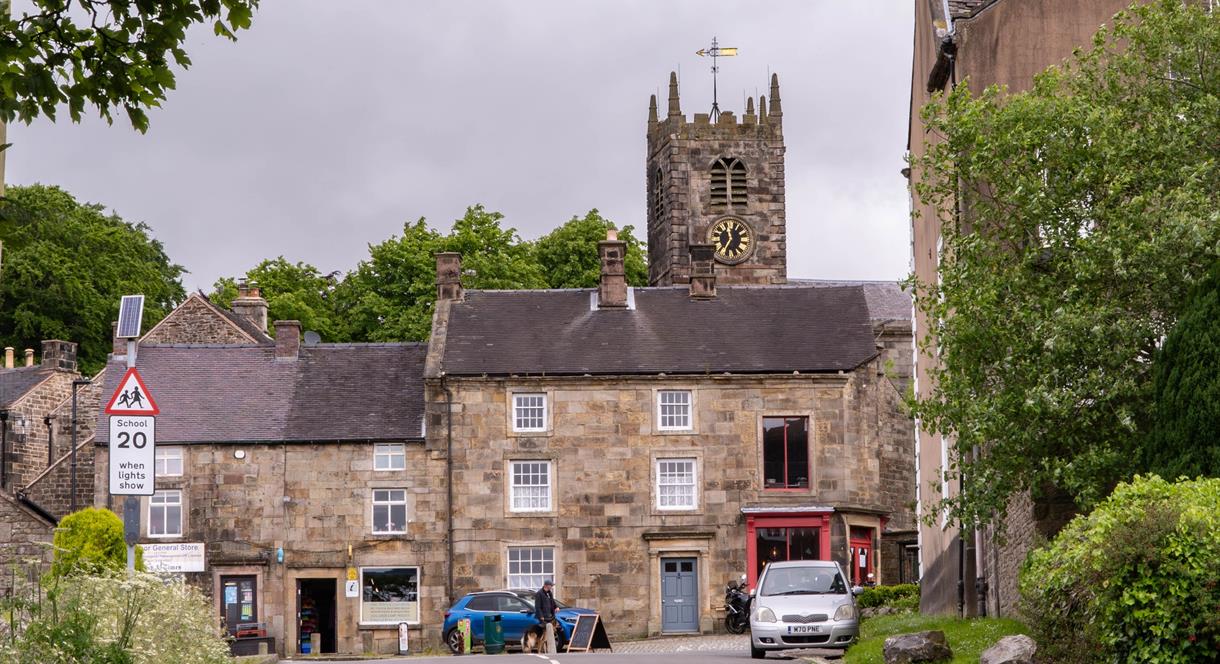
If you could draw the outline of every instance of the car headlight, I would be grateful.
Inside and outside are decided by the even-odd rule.
[[[856,612],[854,604],[848,603],[839,606],[834,615],[833,620],[837,621],[854,619],[856,616]]]
[[[767,623],[772,623],[776,622],[776,618],[774,612],[770,609],[766,607],[759,607],[755,613],[754,619],[756,622]]]

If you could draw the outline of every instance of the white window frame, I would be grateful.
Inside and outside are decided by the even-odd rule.
[[[556,560],[556,547],[548,545],[507,546],[506,557],[506,588],[517,588],[536,589],[541,587],[544,580],[555,580]],[[518,566],[518,573],[513,574],[514,553],[527,553],[531,554],[524,560],[519,557],[516,561],[517,565],[527,564],[531,567],[529,571],[522,572]],[[535,562],[539,571],[534,571]]]
[[[654,464],[655,500],[656,509],[660,511],[691,511],[699,509],[699,502],[698,459],[694,457],[665,457],[655,459]],[[665,463],[684,463],[689,465],[690,483],[673,483],[663,484],[662,468]],[[691,490],[690,497],[690,505],[664,505],[662,500],[663,496],[662,486],[689,486]]]
[[[512,430],[516,432],[534,433],[547,431],[547,427],[549,412],[548,394],[544,392],[513,392],[512,397],[512,412],[511,416]],[[524,408],[538,408],[534,405],[522,405],[521,400],[527,398],[541,398],[541,412],[540,425],[536,427],[522,427],[519,411]],[[527,419],[538,419],[531,416]]]
[[[371,504],[372,534],[397,535],[406,534],[409,520],[408,498],[406,488],[401,488],[389,487],[385,488],[373,488]],[[378,507],[385,507],[388,511],[388,525],[395,525],[392,517],[393,507],[401,505],[403,510],[403,521],[400,530],[378,530],[376,515]],[[396,500],[391,492],[402,492],[402,500]],[[380,501],[377,495],[382,492],[387,495]]]
[[[656,397],[656,415],[657,427],[659,431],[693,431],[693,394],[691,390],[669,389],[657,390]],[[686,409],[685,416],[685,425],[665,425],[665,417],[678,417],[677,413],[665,413],[666,406],[675,407],[684,405]],[[685,395],[685,403],[674,402],[670,403],[665,403],[666,395],[679,395]]]
[[[552,461],[545,459],[520,459],[510,461],[508,477],[509,493],[509,511],[517,513],[528,512],[553,512],[553,500],[554,474]],[[545,484],[517,484],[517,466],[526,464],[538,465],[545,469]],[[545,488],[545,506],[518,506],[518,489],[530,489],[541,486]],[[532,497],[522,495],[521,499],[526,500]]]
[[[360,567],[360,582],[359,599],[360,605],[358,613],[360,625],[396,625],[400,622],[405,622],[410,625],[420,625],[422,584],[420,567],[416,565],[409,565],[395,566],[384,565],[380,566]],[[381,621],[367,620],[364,615],[366,602],[364,598],[365,572],[370,571],[380,571],[394,569],[411,569],[415,570],[416,590],[415,610],[416,620],[401,620]],[[413,602],[404,602],[405,605]]]
[[[406,466],[406,448],[405,444],[399,443],[374,443],[374,471],[383,472],[405,470]],[[396,467],[394,465],[395,459],[401,459],[401,465]],[[381,464],[384,459],[386,464],[383,468]]]
[[[184,473],[184,449],[180,446],[165,446],[155,445],[154,461],[155,469],[155,477],[159,478],[164,477],[181,477]],[[170,472],[170,462],[177,460],[177,472]]]
[[[157,490],[148,500],[148,522],[147,533],[149,538],[181,538],[185,529],[184,526],[185,514],[182,491],[177,489]],[[177,532],[170,532],[169,507],[178,507]],[[159,522],[164,532],[158,533],[153,532],[154,522]],[[160,510],[161,514],[159,519],[154,519],[154,509]],[[171,502],[171,498],[176,499]]]

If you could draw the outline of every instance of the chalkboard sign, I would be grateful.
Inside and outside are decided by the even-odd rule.
[[[572,634],[567,646],[566,652],[588,652],[596,648],[612,649],[603,624],[601,623],[599,614],[582,614],[577,617],[577,621],[572,630]]]

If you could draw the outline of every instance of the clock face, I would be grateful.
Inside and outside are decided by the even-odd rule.
[[[752,231],[746,223],[739,219],[732,217],[726,217],[712,225],[708,233],[708,242],[713,245],[715,256],[720,262],[732,264],[741,262],[748,258],[753,249],[754,241]]]

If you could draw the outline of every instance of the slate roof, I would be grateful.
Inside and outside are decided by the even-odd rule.
[[[898,282],[886,281],[817,280],[805,280],[795,279],[788,282],[797,285],[805,285],[822,288],[826,287],[859,286],[863,289],[871,320],[875,323],[894,321],[912,321],[912,302],[910,294],[901,287]]]
[[[451,375],[668,374],[831,372],[854,369],[877,355],[864,289],[859,286],[814,288],[806,286],[718,287],[714,300],[693,300],[685,287],[634,288],[634,310],[595,310],[596,291],[587,289],[521,291],[467,291],[464,301],[451,304],[441,369]]]
[[[275,360],[273,345],[140,345],[136,367],[161,411],[156,421],[157,443],[399,440],[420,439],[423,413],[423,365],[426,353],[425,343],[399,344],[321,344],[301,347],[297,361]],[[107,402],[125,373],[124,363],[110,363],[102,393]],[[108,441],[108,416],[100,411],[96,437],[99,442]]]
[[[43,368],[40,364],[30,367],[21,367],[10,369],[0,369],[0,408],[5,408],[21,398],[32,389],[52,375],[55,370],[50,368]]]

